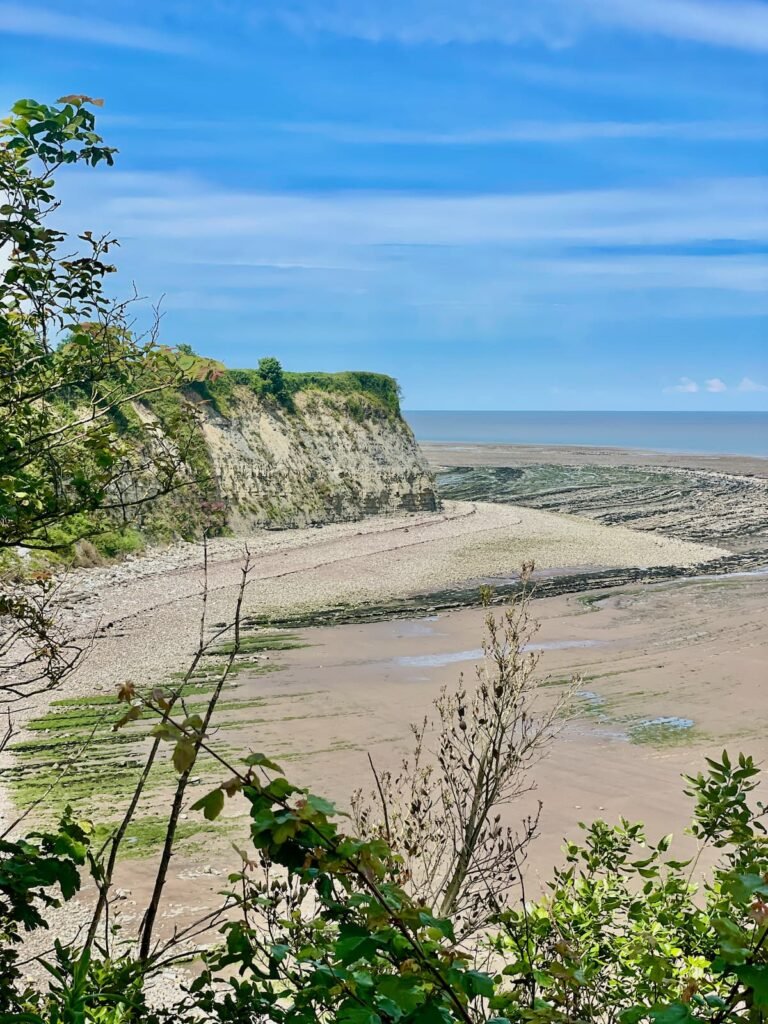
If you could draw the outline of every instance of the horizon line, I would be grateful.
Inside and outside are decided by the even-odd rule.
[[[451,408],[427,409],[403,408],[402,413],[479,413],[483,414],[502,413],[540,413],[550,415],[554,413],[575,413],[648,414],[713,415],[747,415],[758,414],[768,416],[768,409],[736,409],[732,410],[716,409],[693,409],[689,410],[679,409],[539,409],[483,409]]]

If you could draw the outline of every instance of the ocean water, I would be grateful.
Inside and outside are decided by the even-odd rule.
[[[592,446],[702,454],[726,454],[768,457],[768,412],[531,412],[405,411],[404,415],[418,440],[457,443],[491,443]]]

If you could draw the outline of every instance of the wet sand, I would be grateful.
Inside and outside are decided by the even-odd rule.
[[[545,884],[554,864],[562,862],[561,846],[564,836],[578,836],[578,822],[625,817],[646,822],[650,838],[673,831],[678,855],[692,852],[691,840],[682,834],[691,814],[680,775],[699,772],[706,756],[743,751],[764,762],[768,752],[768,577],[758,576],[680,581],[537,600],[533,610],[542,627],[534,642],[542,645],[539,699],[548,703],[567,676],[581,674],[578,715],[568,722],[535,772],[536,793],[503,811],[512,825],[542,801],[540,832],[530,852],[527,873],[530,896]],[[453,687],[462,671],[471,680],[482,635],[482,609],[467,609],[426,618],[301,630],[306,647],[265,656],[282,669],[261,677],[241,674],[225,692],[210,739],[234,758],[252,749],[265,751],[283,765],[288,778],[347,807],[355,789],[373,787],[368,752],[379,770],[396,767],[410,747],[409,723],[422,721],[443,686]],[[227,801],[220,831],[206,835],[203,850],[184,852],[183,846],[173,857],[159,933],[163,936],[213,906],[239,860],[230,843],[248,846],[248,821],[243,799]],[[125,861],[119,868],[115,884],[126,893],[113,909],[127,931],[136,926],[152,884],[155,858]],[[89,886],[57,925],[64,934],[87,916]],[[222,779],[219,765],[202,766],[200,784],[191,791],[188,804]],[[184,821],[196,816],[186,807]]]
[[[244,603],[245,615],[264,616],[323,610],[342,600],[351,606],[364,602],[403,597],[489,577],[507,578],[517,572],[524,561],[532,558],[540,569],[558,569],[567,566],[606,568],[697,565],[726,554],[721,548],[606,526],[578,517],[490,503],[446,502],[443,512],[390,516],[316,529],[267,531],[248,537],[215,539],[209,543],[208,622],[231,620],[246,546],[251,553],[252,569]],[[135,682],[156,684],[183,665],[197,647],[203,579],[201,546],[186,544],[121,565],[75,572],[61,590],[65,619],[80,637],[96,637],[88,655],[67,682],[68,693],[107,691],[124,680],[127,665]]]
[[[764,760],[768,750],[768,578],[754,577],[715,581],[679,582],[605,592],[605,598],[569,596],[537,601],[534,611],[541,624],[541,675],[561,679],[575,673],[582,675],[576,718],[569,722],[536,773],[543,810],[541,833],[531,857],[531,871],[544,878],[558,858],[563,836],[576,833],[578,821],[624,816],[646,821],[651,834],[681,833],[690,815],[680,773],[699,771],[706,755],[716,756],[726,745],[733,754],[742,750]],[[462,671],[472,679],[482,632],[482,610],[468,609],[429,619],[310,629],[301,634],[311,646],[282,655],[284,672],[243,684],[237,696],[302,694],[289,718],[276,701],[273,718],[229,732],[226,739],[273,752],[298,780],[346,805],[354,787],[371,785],[367,752],[381,769],[396,767],[409,745],[408,723],[422,720],[443,685],[453,685]],[[506,810],[509,821],[518,820],[531,803]],[[549,701],[555,688],[542,687],[539,698]]]
[[[529,875],[544,880],[559,857],[562,836],[575,833],[578,821],[624,816],[647,821],[651,835],[682,830],[690,814],[679,775],[700,770],[704,756],[742,749],[764,760],[768,752],[768,579],[760,576],[733,576],[621,588],[538,600],[534,612],[542,622],[542,673],[560,679],[578,671],[583,677],[579,717],[568,723],[536,775],[543,811],[540,834],[530,858]],[[282,763],[289,777],[346,806],[355,788],[371,786],[368,751],[379,768],[395,767],[409,746],[409,723],[421,720],[443,685],[452,685],[462,670],[471,678],[482,632],[482,611],[468,608],[436,617],[301,630],[308,647],[270,656],[283,670],[264,676],[239,675],[218,713],[212,739],[234,755],[262,749]],[[541,567],[689,565],[720,555],[721,548],[599,523],[583,517],[483,502],[449,502],[442,515],[404,516],[249,538],[257,562],[246,602],[248,614],[276,608],[294,610],[422,592],[451,583],[507,574],[533,555]],[[94,650],[68,686],[68,693],[112,692],[130,664],[134,681],[160,683],[182,665],[196,644],[202,579],[199,550],[190,545],[121,566],[76,575],[64,591],[70,621],[85,636],[95,631]],[[205,840],[203,852],[174,855],[162,933],[213,903],[227,873],[238,866],[230,841],[248,842],[244,807],[235,799],[225,807],[229,828]],[[211,544],[209,621],[229,618],[237,589],[242,542],[231,538]],[[125,861],[116,882],[129,893],[118,908],[129,931],[146,899],[155,865],[152,859]],[[510,446],[440,446],[439,465],[509,465]],[[687,466],[717,472],[757,473],[761,460],[687,459]],[[608,459],[607,466],[641,454],[589,449],[548,449],[563,466],[566,459]],[[541,463],[542,451],[526,446],[515,457]],[[505,811],[512,823],[532,808],[531,801]],[[66,926],[79,920],[75,904],[68,905]],[[200,786],[220,781],[216,765]],[[542,699],[550,700],[556,689],[542,687]],[[203,790],[194,788],[189,803]]]
[[[432,466],[498,466],[544,464],[571,466],[583,466],[592,465],[609,467],[628,466],[659,466],[768,478],[768,458],[734,455],[704,455],[606,447],[496,444],[460,444],[449,442],[420,442],[420,448]]]

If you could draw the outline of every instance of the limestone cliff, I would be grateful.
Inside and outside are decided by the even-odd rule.
[[[340,391],[303,387],[295,391],[287,405],[240,384],[228,394],[225,407],[193,393],[219,496],[225,504],[228,525],[238,533],[258,526],[293,527],[360,518],[367,515],[402,510],[431,510],[438,507],[434,479],[409,429],[396,408],[389,407],[362,391]]]

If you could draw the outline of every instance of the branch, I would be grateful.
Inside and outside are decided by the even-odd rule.
[[[243,598],[251,569],[250,553],[246,547],[246,557],[241,572],[241,579],[235,611],[234,624],[235,636],[232,650],[216,687],[209,701],[201,728],[194,741],[194,749],[190,764],[181,774],[178,781],[170,814],[160,861],[156,876],[152,894],[141,924],[139,956],[142,961],[147,961],[150,954],[152,934],[166,880],[183,800],[190,776],[200,750],[204,748],[204,738],[216,706],[235,659],[240,649],[240,629]]]

